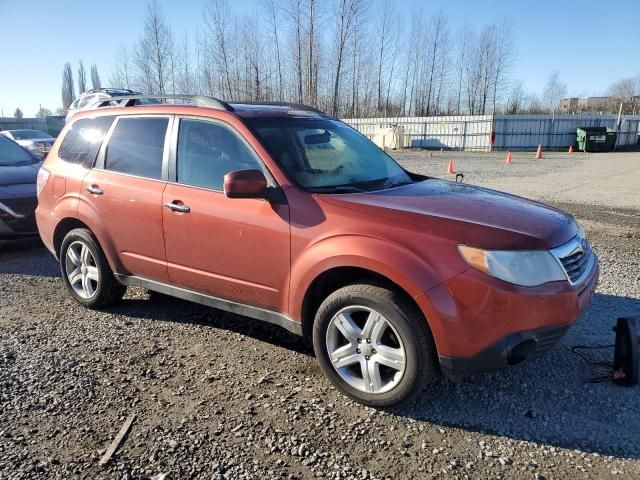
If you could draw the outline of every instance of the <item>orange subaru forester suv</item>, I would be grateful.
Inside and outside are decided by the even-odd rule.
[[[482,188],[409,173],[360,133],[338,120],[305,105],[227,103],[208,97],[188,97],[189,105],[162,104],[138,106],[140,97],[122,97],[115,108],[107,101],[75,116],[62,132],[38,175],[39,204],[35,215],[43,242],[60,261],[63,281],[73,298],[89,308],[103,308],[120,299],[130,284],[273,323],[311,339],[323,372],[340,391],[369,406],[390,406],[417,394],[439,370],[452,377],[514,365],[543,354],[562,336],[586,306],[598,281],[598,262],[581,229],[570,215],[533,201]]]

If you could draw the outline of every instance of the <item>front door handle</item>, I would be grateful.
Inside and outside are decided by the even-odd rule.
[[[104,193],[102,189],[101,189],[96,185],[94,184],[89,186],[85,188],[89,193],[97,195],[101,195]]]
[[[165,203],[165,207],[166,207],[173,211],[184,213],[189,213],[190,211],[190,207],[180,203],[176,203],[176,201],[172,202],[169,202]]]

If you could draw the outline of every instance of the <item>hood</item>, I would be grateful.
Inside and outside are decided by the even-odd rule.
[[[436,179],[429,179],[421,182],[377,192],[319,196],[323,201],[359,212],[392,220],[405,222],[421,227],[431,234],[472,246],[489,249],[549,249],[567,242],[577,234],[577,227],[572,216],[559,210],[534,201],[486,188]]]
[[[51,138],[35,138],[33,139],[16,140],[16,143],[23,146],[40,145],[51,145],[54,143],[55,139]]]
[[[0,189],[7,186],[23,184],[35,184],[36,182],[38,171],[42,164],[42,162],[37,162],[37,163],[18,165],[0,165]]]

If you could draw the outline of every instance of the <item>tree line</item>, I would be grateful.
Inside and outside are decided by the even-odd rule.
[[[62,99],[62,109],[67,110],[76,97],[76,89],[74,81],[73,68],[70,62],[68,62],[63,66],[61,95]],[[82,60],[80,60],[78,65],[77,74],[77,88],[78,96],[88,90],[87,81],[87,74]],[[92,88],[96,89],[102,86],[98,70],[97,65],[93,64],[90,71]]]
[[[257,10],[250,14],[238,14],[232,10],[228,0],[203,0],[201,23],[188,33],[178,34],[173,30],[157,0],[149,0],[139,38],[135,44],[118,46],[109,78],[109,87],[138,90],[148,94],[202,94],[233,101],[283,101],[305,103],[342,117],[513,113],[544,113],[556,110],[567,89],[556,71],[551,75],[541,96],[525,91],[522,82],[513,77],[513,67],[517,57],[516,37],[507,24],[489,24],[477,28],[465,27],[455,32],[443,12],[428,14],[418,9],[405,18],[394,0],[259,0]],[[74,100],[75,94],[72,65],[68,62],[63,69],[62,101],[65,109]],[[86,91],[86,73],[81,60],[77,69],[78,93]],[[90,68],[93,88],[101,86],[96,64]]]

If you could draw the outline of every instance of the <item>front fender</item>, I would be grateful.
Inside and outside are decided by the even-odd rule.
[[[355,267],[372,271],[387,278],[399,286],[413,298],[442,282],[433,268],[418,255],[397,244],[371,236],[351,235],[339,235],[323,239],[313,244],[295,258],[291,270],[291,290],[289,311],[294,319],[302,320],[302,304],[307,291],[315,279],[328,270],[340,267]]]

